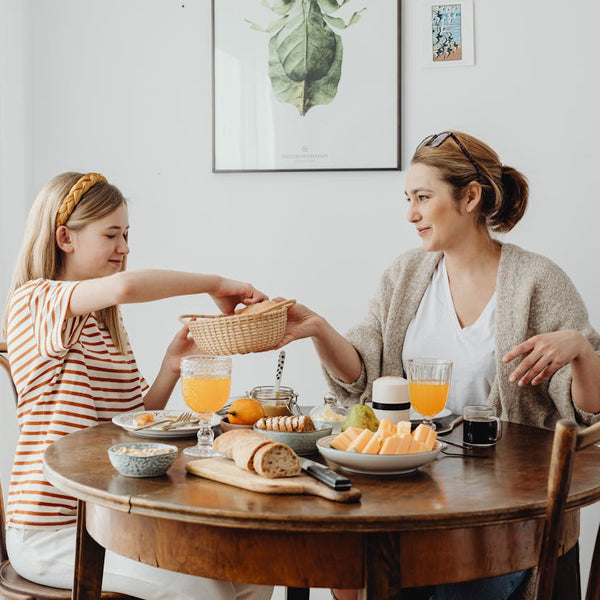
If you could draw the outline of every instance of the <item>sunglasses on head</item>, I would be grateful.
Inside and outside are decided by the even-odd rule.
[[[458,146],[465,156],[472,164],[476,170],[478,175],[478,179],[481,183],[482,178],[482,174],[478,164],[460,141],[458,137],[450,131],[440,133],[431,135],[427,137],[417,146],[416,150],[426,147],[439,148],[447,139],[451,138]]]

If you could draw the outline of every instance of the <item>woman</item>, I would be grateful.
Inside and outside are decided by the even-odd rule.
[[[600,335],[591,327],[584,304],[569,278],[551,260],[494,239],[492,232],[509,232],[523,216],[528,202],[528,185],[524,176],[514,168],[502,165],[496,153],[484,143],[462,132],[445,132],[427,137],[417,148],[406,177],[408,216],[421,240],[423,248],[402,254],[385,272],[365,320],[342,337],[324,318],[298,303],[288,311],[288,325],[282,344],[311,336],[332,389],[348,404],[370,398],[372,382],[382,375],[404,375],[407,358],[419,356],[435,356],[454,360],[449,409],[459,414],[465,402],[493,405],[502,419],[551,429],[563,417],[587,424],[597,421],[600,410]],[[439,586],[433,598],[508,598],[524,577],[523,573],[463,585]],[[339,600],[356,599],[356,591],[336,590]]]

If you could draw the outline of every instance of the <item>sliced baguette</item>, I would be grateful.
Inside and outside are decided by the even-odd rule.
[[[275,443],[271,443],[258,448],[253,455],[253,468],[256,473],[266,478],[272,478],[291,477],[300,474],[301,470],[301,464],[295,452],[288,446],[284,444]]]
[[[265,436],[259,435],[255,436],[247,436],[235,444],[232,457],[236,465],[241,468],[251,472],[256,472],[254,466],[254,457],[257,451],[262,447],[266,445],[274,444],[273,441]]]
[[[237,443],[249,437],[264,436],[249,429],[236,429],[224,433],[220,435],[214,440],[213,447],[215,451],[220,453],[229,458],[233,458],[233,449]]]

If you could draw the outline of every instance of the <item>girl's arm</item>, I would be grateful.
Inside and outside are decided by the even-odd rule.
[[[71,296],[67,317],[71,317],[91,313],[114,305],[152,301],[175,296],[208,293],[223,313],[231,314],[238,303],[251,304],[267,299],[266,295],[255,289],[252,285],[224,278],[219,276],[166,270],[138,270],[121,272],[114,275],[81,281],[75,288]]]
[[[518,386],[536,385],[549,378],[560,368],[570,362],[572,375],[571,392],[573,401],[581,410],[595,414],[600,412],[600,358],[586,337],[578,331],[570,330],[561,330],[537,335],[514,347],[503,358],[503,362],[509,362],[522,355],[526,355],[510,376],[509,381],[516,382]]]
[[[352,383],[360,377],[362,370],[362,364],[358,353],[354,346],[340,334],[322,317],[305,306],[296,303],[288,311],[286,329],[284,336],[279,346],[281,347],[296,339],[311,338],[323,366],[336,378],[346,383]]]
[[[144,405],[147,410],[160,410],[164,408],[167,403],[180,376],[180,362],[182,357],[199,353],[198,348],[188,334],[188,329],[185,325],[175,336],[173,340],[168,347],[159,372],[153,384],[144,397]]]

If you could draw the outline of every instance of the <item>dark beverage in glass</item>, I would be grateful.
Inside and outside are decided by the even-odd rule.
[[[464,443],[472,445],[487,446],[495,444],[497,440],[497,431],[498,429],[496,420],[480,419],[476,420],[465,420],[463,427],[463,439]]]
[[[466,405],[463,410],[463,441],[466,445],[477,446],[492,446],[501,438],[502,432],[501,423],[500,419],[496,416],[493,408],[485,405]]]

